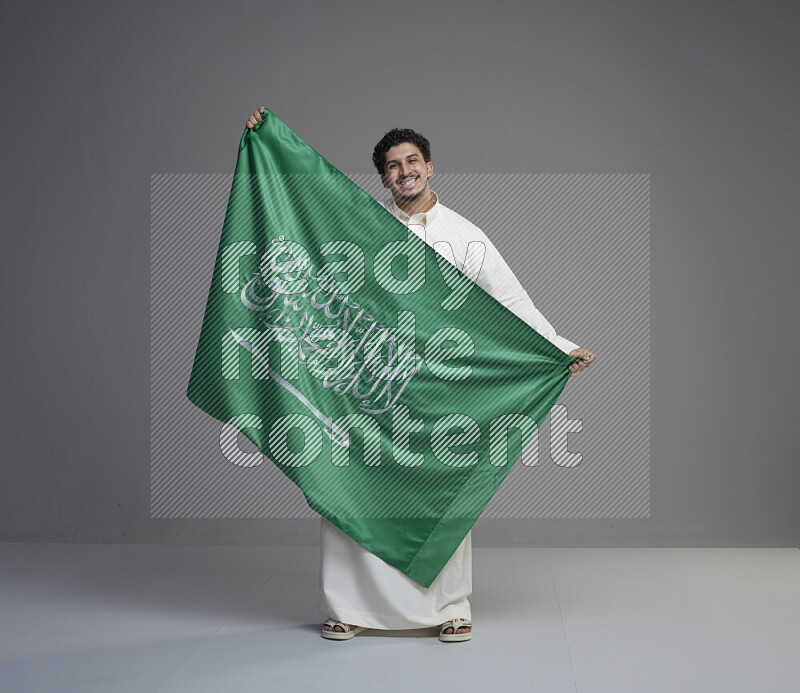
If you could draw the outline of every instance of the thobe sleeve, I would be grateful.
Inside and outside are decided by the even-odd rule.
[[[499,252],[484,233],[479,231],[479,240],[485,244],[485,256],[476,283],[496,299],[560,349],[567,353],[579,347],[568,339],[558,335],[553,327],[534,305],[531,299]]]

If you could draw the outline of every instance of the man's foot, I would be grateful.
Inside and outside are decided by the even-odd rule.
[[[323,626],[323,630],[327,631],[340,632],[344,632],[345,629],[340,625],[336,625],[332,627],[326,623]],[[346,624],[352,629],[357,626],[350,624]]]
[[[324,622],[321,636],[327,639],[336,640],[348,640],[352,638],[358,633],[368,629],[367,627],[357,626],[350,624],[346,624],[335,619],[329,618]]]
[[[458,633],[471,632],[471,626],[459,626],[456,632]],[[453,634],[453,627],[448,625],[442,632],[445,634]],[[445,623],[452,623],[449,621]],[[440,628],[441,630],[441,625]]]
[[[440,632],[439,639],[446,642],[455,642],[468,640],[472,638],[471,628],[472,624],[468,619],[455,618],[448,621],[440,625]]]

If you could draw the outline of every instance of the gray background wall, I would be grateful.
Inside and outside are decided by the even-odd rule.
[[[261,103],[272,108],[317,150],[345,172],[368,172],[371,147],[384,130],[397,124],[418,128],[433,141],[440,171],[483,173],[650,173],[652,201],[651,518],[623,520],[480,520],[474,531],[475,544],[588,545],[797,546],[800,541],[799,468],[792,444],[798,382],[793,350],[796,346],[798,123],[796,8],[779,2],[568,2],[326,3],[316,2],[33,3],[4,5],[2,26],[3,372],[0,540],[13,541],[314,543],[318,532],[317,520],[155,520],[150,518],[149,176],[154,173],[231,172],[246,115]]]

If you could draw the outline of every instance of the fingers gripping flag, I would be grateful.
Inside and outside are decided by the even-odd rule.
[[[571,358],[484,291],[461,272],[321,156],[270,111],[264,111],[262,122],[243,134],[187,396],[198,408],[246,435],[262,453],[299,487],[310,506],[371,552],[427,588],[466,535],[568,382]],[[241,474],[258,474],[255,464]]]

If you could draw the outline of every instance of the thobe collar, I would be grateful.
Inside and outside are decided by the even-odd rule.
[[[433,191],[431,191],[434,197],[435,202],[433,207],[426,212],[418,213],[410,216],[399,207],[392,196],[386,204],[386,208],[397,218],[401,221],[407,224],[421,224],[426,227],[440,212],[442,207],[439,201],[438,195]]]

